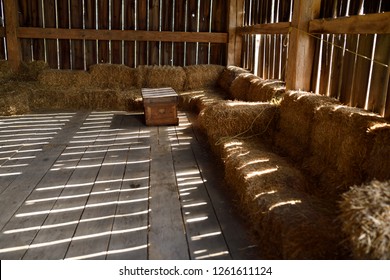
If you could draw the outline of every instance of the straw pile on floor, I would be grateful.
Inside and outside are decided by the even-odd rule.
[[[219,78],[219,80],[218,82],[220,87],[224,90],[230,94],[230,88],[234,80],[241,74],[246,74],[250,73],[250,72],[242,68],[234,66],[228,66],[228,67],[224,69]]]
[[[314,115],[320,107],[330,104],[339,104],[339,102],[334,99],[324,96],[306,92],[301,92],[289,91],[284,96],[281,105],[279,127],[278,132],[275,137],[275,143],[280,153],[287,155],[297,162],[300,163],[311,151],[309,150],[310,144],[310,138],[313,122]]]
[[[183,91],[185,86],[186,74],[182,67],[168,66],[150,66],[148,67],[144,67],[142,71],[144,76],[143,79],[143,86],[148,88],[152,88],[171,87],[177,91]]]
[[[214,141],[218,142],[218,141],[226,138],[231,139],[238,139],[256,136],[270,139],[275,127],[278,117],[279,109],[277,104],[266,103],[231,101],[225,101],[208,107],[202,111],[199,116],[199,123],[207,133],[208,137]]]
[[[365,160],[369,155],[373,141],[373,134],[369,134],[369,129],[375,125],[384,123],[384,119],[379,116],[361,109],[338,105],[331,105],[318,108],[314,118],[313,126],[310,145],[312,154],[307,163],[307,167],[311,173],[319,178],[319,185],[329,194],[333,194],[338,195],[347,190],[349,186],[365,181],[365,174],[363,165]]]
[[[353,254],[356,259],[390,259],[390,181],[381,182],[377,181],[372,181],[371,183],[359,186],[354,186],[347,192],[342,195],[343,199],[340,204],[341,212],[341,218],[343,222],[343,230],[346,234],[353,250]]]
[[[230,92],[232,99],[240,100],[243,101],[247,101],[247,96],[249,92],[251,85],[256,82],[261,81],[262,79],[250,73],[245,73],[247,74],[240,74],[232,83],[230,88]]]
[[[89,69],[93,83],[97,87],[105,89],[128,89],[137,85],[137,80],[136,69],[134,69],[124,65],[114,64],[95,64],[97,65],[92,65]]]
[[[193,65],[184,67],[184,70],[186,74],[186,89],[188,90],[205,88],[210,87],[216,87],[218,84],[218,79],[225,67],[218,65]]]
[[[75,88],[86,88],[91,86],[96,83],[99,84],[99,81],[92,80],[91,77],[92,75],[85,71],[77,70],[61,70],[51,69],[43,71],[38,77],[38,80],[42,85],[52,87],[60,88],[64,89]]]

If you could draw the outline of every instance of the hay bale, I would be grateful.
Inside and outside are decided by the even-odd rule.
[[[347,190],[350,185],[359,184],[365,180],[365,175],[363,165],[372,148],[373,138],[373,134],[369,134],[369,129],[376,125],[381,124],[385,121],[379,116],[361,109],[338,105],[331,105],[318,108],[314,118],[313,126],[311,136],[311,155],[306,165],[310,172],[319,178],[320,185],[328,193],[337,195]]]
[[[364,164],[364,168],[365,172],[368,176],[368,180],[376,179],[382,181],[390,179],[390,123],[380,123],[380,124],[369,127],[369,134],[371,134],[374,139],[373,147]]]
[[[275,137],[275,144],[280,153],[287,155],[300,164],[306,156],[307,157],[311,151],[310,148],[310,138],[313,122],[314,115],[321,106],[332,104],[340,104],[337,100],[324,96],[306,92],[300,92],[290,91],[285,94],[280,105],[280,116],[279,127]]]
[[[186,83],[185,87],[187,90],[200,89],[210,87],[215,87],[218,85],[218,81],[221,74],[225,67],[220,65],[193,65],[184,67],[184,70],[186,74]]]
[[[262,80],[261,78],[250,73],[246,73],[244,74],[240,74],[232,83],[230,89],[230,94],[233,99],[244,101],[247,101],[247,96],[250,89],[251,85]]]
[[[283,97],[285,92],[285,82],[278,80],[256,80],[251,83],[246,97],[248,101],[257,101],[264,102],[272,100],[280,101]]]
[[[28,100],[30,89],[28,84],[24,84],[8,81],[0,84],[0,115],[3,116],[16,115],[28,113],[30,110]]]
[[[199,117],[200,125],[207,131],[207,135],[213,138],[222,138],[236,139],[255,136],[266,138],[270,138],[277,122],[279,109],[277,104],[263,103],[256,103],[233,101],[225,101],[208,107],[200,113]]]
[[[250,73],[249,71],[239,67],[233,66],[229,66],[223,70],[219,78],[218,82],[220,87],[226,91],[226,92],[230,93],[230,88],[232,84],[232,82],[236,79],[238,75]]]
[[[186,110],[195,111],[197,114],[207,107],[215,104],[224,100],[225,100],[225,93],[223,90],[215,88],[216,89],[204,89],[188,91],[180,92],[179,95],[179,105],[178,103],[179,108]]]
[[[13,73],[12,72],[9,66],[9,64],[7,60],[0,60],[0,82],[3,81],[9,80]]]
[[[340,215],[343,225],[343,230],[347,235],[353,251],[353,256],[357,259],[390,259],[390,181],[381,182],[375,180],[370,183],[351,187],[350,190],[342,195],[342,200],[340,203],[341,214]]]
[[[118,106],[117,110],[126,111],[142,111],[143,109],[143,102],[141,93],[141,89],[134,89],[130,90],[127,90],[118,92],[118,98],[117,103],[118,101]]]
[[[38,80],[42,85],[65,89],[72,88],[85,88],[90,86],[94,84],[91,79],[91,74],[85,71],[79,70],[59,70],[52,69],[43,71],[38,77]]]
[[[235,141],[226,140],[223,144],[223,155],[225,167],[225,180],[238,196],[240,209],[249,221],[259,237],[259,246],[267,258],[286,259],[329,259],[340,258],[344,253],[344,248],[340,247],[341,236],[339,224],[334,222],[336,215],[334,206],[306,193],[310,187],[310,183],[303,174],[284,158],[277,155],[255,140]]]
[[[129,67],[124,65],[114,64],[98,64],[90,66],[89,71],[94,85],[103,89],[127,89],[133,87],[137,85],[137,74],[135,69]]]
[[[186,79],[186,74],[182,67],[178,66],[151,66],[146,68],[147,73],[144,77],[143,86],[148,88],[152,88],[171,87],[176,91],[180,91],[184,90]]]
[[[20,81],[37,81],[40,74],[44,71],[50,68],[48,64],[44,61],[42,61],[38,60],[38,61],[25,62],[21,63],[20,69],[18,73],[14,75],[13,79]]]

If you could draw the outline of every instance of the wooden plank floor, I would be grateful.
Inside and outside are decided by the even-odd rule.
[[[193,116],[187,113],[179,112],[179,126],[148,127],[143,125],[143,114],[119,112],[76,112],[39,114],[0,118],[0,259],[253,259],[258,257],[257,250],[248,237],[248,233],[230,203],[230,197],[226,195],[221,174],[207,149],[204,140],[191,123]]]

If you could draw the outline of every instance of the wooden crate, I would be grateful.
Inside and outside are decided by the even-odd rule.
[[[171,88],[142,88],[142,94],[144,109],[145,117],[145,121],[146,125],[150,126],[159,125],[178,125],[177,108],[178,98],[178,94]]]

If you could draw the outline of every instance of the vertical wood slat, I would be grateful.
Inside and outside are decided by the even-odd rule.
[[[55,0],[46,0],[48,1],[44,1],[44,20],[45,26],[43,27],[55,28],[56,26],[56,11]],[[46,39],[46,49],[45,51],[48,65],[52,68],[58,68],[57,51],[57,40],[53,39]]]
[[[122,0],[112,0],[111,3],[111,29],[116,30],[121,30],[122,28]],[[121,64],[122,62],[122,41],[112,41],[111,44],[111,63],[117,64]]]
[[[290,34],[289,47],[289,57],[287,66],[287,70],[289,74],[286,78],[286,89],[298,89],[310,91],[311,89],[311,77],[315,46],[315,39],[306,34],[308,30],[308,25],[310,20],[316,18],[319,16],[321,0],[303,0],[301,1],[294,1],[294,13],[291,25],[292,29]],[[304,32],[300,32],[301,29]]]
[[[16,32],[18,25],[18,6],[16,1],[10,0],[4,0],[4,12],[5,18],[6,34],[8,61],[10,68],[14,71],[18,71],[21,61],[21,48],[19,39],[17,37],[17,32]]]
[[[136,12],[136,2],[137,1],[134,0],[130,1],[124,1],[124,29],[127,30],[135,30],[136,28],[136,24],[135,26],[136,21],[135,14],[136,16],[135,10]],[[124,64],[129,66],[132,67],[136,67],[137,65],[135,49],[135,42],[133,41],[126,41],[124,44]]]
[[[1,36],[0,37],[0,59],[2,60],[6,59],[6,54],[5,56],[6,51],[5,44],[5,37]],[[0,27],[4,27],[3,21],[4,17],[3,10],[3,0],[0,0],[0,16],[1,18],[0,23]],[[3,35],[5,36],[5,30]]]
[[[19,26],[31,26],[32,24],[30,14],[31,16],[32,10],[32,1],[22,0],[20,1],[19,2]],[[27,62],[32,60],[31,41],[31,39],[20,39],[20,45],[22,57],[22,60]]]
[[[97,1],[98,5],[97,4],[98,25],[98,29],[103,29],[107,30],[109,27],[109,0],[101,0]],[[98,63],[108,63],[109,61],[109,42],[107,41],[99,40],[98,43]]]
[[[72,54],[72,68],[80,70],[84,69],[84,52],[83,41],[81,40],[72,40],[71,42]],[[71,3],[70,9],[71,13],[71,28],[83,28],[83,5],[82,0],[72,0]]]
[[[244,18],[244,2],[246,3],[248,1],[240,0],[230,0],[229,3],[228,16],[229,14],[229,27],[228,25],[229,40],[227,48],[227,65],[241,65],[241,55],[244,43],[243,38],[236,33],[236,27],[240,27],[242,25]]]
[[[174,27],[175,32],[176,31],[185,31],[185,15],[185,3],[187,1],[180,1],[176,0],[175,3]],[[184,52],[185,44],[183,43],[175,43],[174,46],[174,52],[175,56],[173,59],[173,64],[176,65],[184,65]]]
[[[88,29],[96,29],[96,5],[95,0],[84,0],[85,6],[84,8],[85,12],[84,16],[85,28]],[[85,61],[87,70],[91,65],[98,63],[97,62],[97,54],[96,41],[89,40],[85,40]]]
[[[57,0],[58,14],[58,27],[61,28],[69,28],[70,26],[69,19],[68,0]],[[63,69],[69,69],[71,68],[70,55],[70,40],[59,40],[60,64],[60,68]]]
[[[137,21],[137,25],[139,30],[147,30],[147,12],[148,8],[147,5],[147,1],[138,1],[137,14],[138,16]],[[147,47],[147,43],[145,42],[138,42],[137,51],[138,49],[138,57],[137,59],[139,63],[139,65],[145,65],[149,62],[148,61],[147,55],[148,53],[146,49]]]

